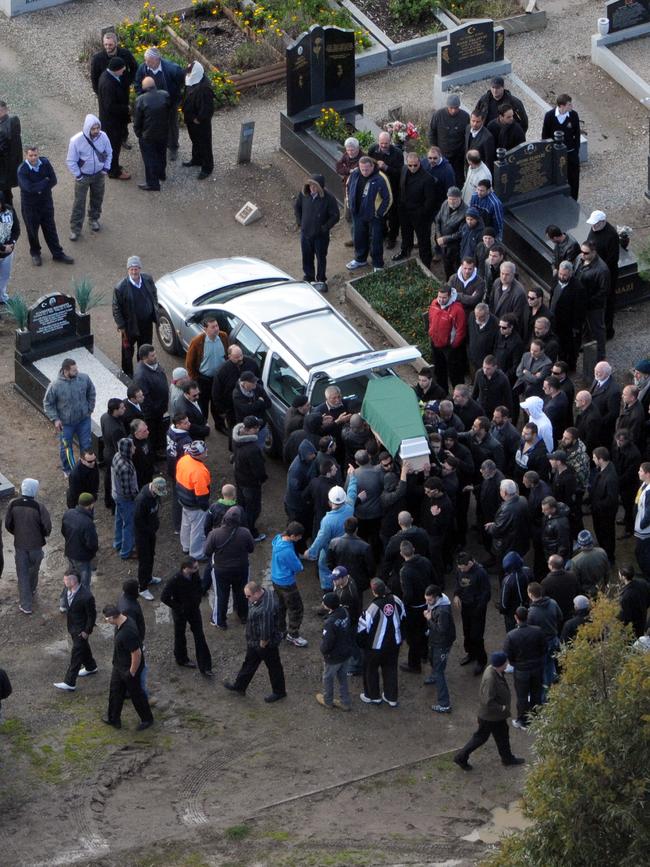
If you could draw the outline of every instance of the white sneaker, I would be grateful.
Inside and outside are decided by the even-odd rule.
[[[96,666],[96,668],[92,670],[88,670],[84,667],[82,667],[79,672],[77,676],[82,677],[93,675],[97,673],[98,669]]]
[[[383,693],[382,694],[382,700],[387,703],[390,707],[397,707],[399,702],[395,701],[391,701],[387,699]]]
[[[361,693],[359,697],[361,701],[365,703],[379,704],[383,703],[381,699],[372,699],[368,697],[365,693]]]
[[[518,719],[513,719],[512,722],[513,727],[524,731],[527,731],[528,728],[526,724]]]
[[[153,601],[154,597],[152,593],[147,589],[140,591],[138,595],[148,601]]]
[[[367,267],[367,262],[361,262],[355,259],[354,259],[346,264],[346,269],[350,271],[354,271],[363,268]]]
[[[298,647],[304,647],[308,646],[308,641],[300,636],[295,636],[286,635],[286,641]]]
[[[76,687],[68,684],[64,682],[60,682],[58,683],[54,683],[53,686],[58,689],[65,691],[75,691]]]
[[[153,576],[149,582],[149,585],[157,585],[162,583],[162,579],[159,577]]]

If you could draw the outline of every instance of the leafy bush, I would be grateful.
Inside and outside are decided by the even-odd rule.
[[[431,353],[430,341],[425,326],[423,316],[436,296],[440,283],[434,278],[427,277],[415,261],[411,260],[404,264],[389,268],[382,272],[369,275],[354,282],[354,289],[409,343],[418,347],[424,358],[429,358]]]
[[[376,142],[374,136],[371,131],[365,130],[355,130],[354,135],[359,142],[360,147],[363,151],[367,152],[370,147]]]
[[[439,4],[434,0],[389,0],[388,6],[391,17],[404,24],[417,24],[424,18],[429,15],[433,15],[439,8]]]
[[[105,292],[97,292],[92,282],[89,278],[83,278],[79,280],[73,280],[73,287],[74,293],[80,313],[84,314],[102,302],[106,294]]]
[[[339,142],[343,142],[349,136],[347,121],[334,108],[326,107],[321,109],[319,117],[315,120],[314,125],[318,133],[322,138]]]
[[[526,779],[523,801],[523,814],[534,822],[530,828],[507,839],[485,867],[547,867],[551,865],[636,867],[648,861],[650,826],[647,820],[650,797],[650,766],[647,759],[650,740],[650,653],[630,647],[631,629],[618,621],[619,603],[600,596],[592,608],[591,621],[581,627],[575,639],[561,654],[562,679],[550,689],[549,701],[542,707],[533,726],[536,760]]]
[[[6,305],[7,310],[14,318],[19,328],[23,329],[26,327],[28,319],[29,307],[25,298],[19,293],[17,293],[12,296],[7,298]]]
[[[263,66],[273,64],[278,62],[278,56],[275,50],[267,40],[253,43],[249,42],[243,43],[236,48],[233,54],[232,66],[238,72],[252,69],[256,69]]]

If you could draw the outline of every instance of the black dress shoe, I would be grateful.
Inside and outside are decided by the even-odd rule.
[[[33,254],[31,258],[32,260],[32,264],[35,266],[42,266],[42,259],[40,254]]]
[[[400,262],[398,261],[403,261],[407,259],[409,254],[403,251],[399,251],[396,255],[395,253],[391,258],[391,261]]]
[[[74,264],[74,259],[66,254],[65,253],[57,257],[53,257],[55,262],[60,262],[65,264],[70,265]]]
[[[181,662],[177,663],[179,666],[184,667],[195,669],[197,667],[196,663],[189,660],[188,661],[180,663]]]
[[[183,167],[192,167],[196,165],[198,165],[191,160],[189,161],[183,161],[182,164]]]
[[[273,703],[285,698],[287,694],[286,693],[280,694],[276,693],[272,693],[263,699],[267,703]]]
[[[162,181],[166,181],[167,179],[167,177],[165,173],[159,175],[159,180]]]
[[[404,663],[400,663],[399,668],[400,670],[408,673],[421,674],[421,668],[411,668],[408,664]]]
[[[154,722],[153,718],[152,720],[145,720],[140,722],[136,728],[136,731],[142,731],[147,729],[152,726],[153,726]]]
[[[212,670],[208,669],[200,672],[202,675],[210,678],[214,677],[214,674]]]
[[[210,173],[202,171],[197,175],[197,179],[200,180],[207,179],[205,178],[209,177]]]
[[[464,666],[468,664],[472,661],[472,658],[468,655],[467,655],[461,659],[459,665]]]
[[[472,766],[470,765],[468,761],[458,754],[453,757],[453,762],[457,764],[461,768],[466,771],[472,770]]]
[[[229,681],[224,681],[223,686],[228,690],[243,696],[246,691],[236,687],[235,684]]]
[[[112,721],[106,717],[102,717],[102,722],[117,729],[121,729],[122,725],[121,726],[121,721]]]
[[[514,766],[521,765],[525,764],[525,759],[520,757],[513,756],[508,760],[501,763],[505,766]]]

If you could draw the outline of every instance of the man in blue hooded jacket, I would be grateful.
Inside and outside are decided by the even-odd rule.
[[[360,158],[358,168],[351,172],[348,184],[348,202],[353,221],[355,258],[345,266],[351,272],[366,266],[369,252],[376,272],[384,269],[383,248],[383,239],[384,217],[392,206],[392,194],[388,179],[380,170],[372,158],[364,156]]]
[[[303,565],[296,553],[295,546],[302,538],[305,532],[303,525],[295,521],[290,521],[284,533],[276,535],[272,542],[271,579],[279,603],[278,610],[278,619],[281,632],[286,634],[286,641],[298,647],[306,647],[308,643],[300,634],[300,627],[303,619],[304,607],[296,579],[296,574],[303,571]],[[287,613],[288,611],[288,631],[286,625]]]

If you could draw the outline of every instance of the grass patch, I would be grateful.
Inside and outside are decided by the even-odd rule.
[[[385,852],[380,850],[360,849],[344,849],[334,852],[330,849],[315,849],[312,844],[308,850],[298,847],[290,856],[270,862],[276,867],[294,867],[298,864],[302,867],[369,867],[369,865],[378,865],[386,862],[387,856]]]
[[[291,836],[288,832],[284,831],[269,831],[262,834],[266,838],[278,842],[285,842],[289,840]]]
[[[373,308],[381,316],[410,344],[416,345],[424,358],[429,358],[431,350],[429,337],[425,327],[423,315],[428,309],[440,285],[438,281],[425,275],[415,260],[409,260],[406,264],[389,268],[382,272],[364,277],[354,281],[353,285],[355,289]]]
[[[225,829],[224,834],[230,841],[240,841],[248,837],[252,830],[250,826],[245,824],[237,824],[229,827]]]

